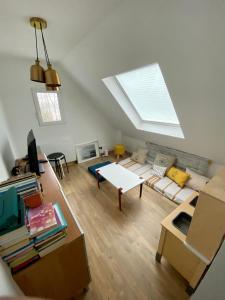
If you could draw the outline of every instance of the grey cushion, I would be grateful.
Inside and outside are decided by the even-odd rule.
[[[167,170],[167,167],[161,166],[154,164],[153,167],[154,175],[161,177],[165,177],[164,176]]]
[[[156,156],[154,161],[154,165],[160,166],[162,167],[166,167],[167,171],[175,162],[176,158],[173,156],[168,155],[160,153],[159,152]]]
[[[139,148],[137,151],[138,152],[133,152],[132,157],[131,155],[131,159],[141,164],[144,164],[146,161],[148,150],[148,149]]]

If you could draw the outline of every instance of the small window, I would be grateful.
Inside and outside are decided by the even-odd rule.
[[[37,114],[39,123],[40,126],[49,125],[60,124],[64,123],[62,114],[62,110],[60,100],[60,93],[58,92],[34,91],[36,92],[33,92],[34,97],[34,101]]]

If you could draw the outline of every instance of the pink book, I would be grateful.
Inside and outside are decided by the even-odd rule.
[[[30,209],[29,208],[28,215],[28,224],[30,231],[30,237],[34,237],[57,226],[57,222],[54,210],[52,203],[46,203],[48,204],[43,204],[36,208]]]

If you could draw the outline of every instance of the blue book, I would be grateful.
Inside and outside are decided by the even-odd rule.
[[[57,226],[42,234],[36,237],[34,241],[36,242],[34,243],[38,243],[42,241],[47,239],[52,236],[67,228],[67,223],[62,212],[59,204],[57,203],[53,204],[53,205],[56,216],[58,226],[57,224]]]

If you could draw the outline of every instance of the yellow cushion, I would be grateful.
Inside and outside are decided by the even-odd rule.
[[[172,167],[167,171],[166,176],[168,177],[175,182],[182,188],[190,177],[191,176],[187,173],[181,170],[174,167]]]

